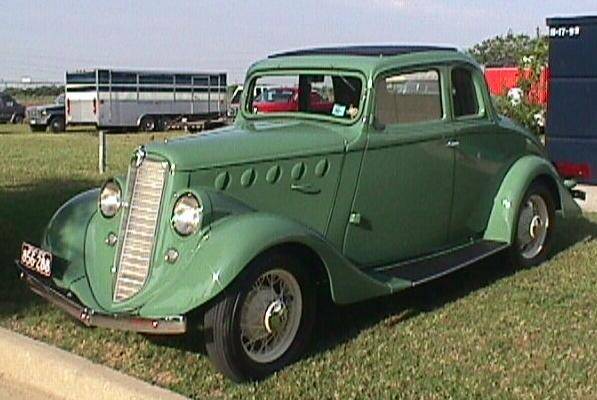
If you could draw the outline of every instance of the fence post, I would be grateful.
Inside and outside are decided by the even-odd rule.
[[[99,173],[104,175],[106,168],[107,145],[106,140],[106,134],[104,130],[100,130],[98,134],[99,138],[99,162],[98,164],[99,168]]]

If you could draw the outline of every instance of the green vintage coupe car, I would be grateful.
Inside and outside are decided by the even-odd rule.
[[[25,243],[18,264],[22,277],[33,290],[88,326],[100,326],[156,334],[181,334],[199,326],[204,332],[208,356],[219,370],[236,381],[261,378],[297,359],[306,347],[318,309],[318,297],[327,296],[340,305],[393,293],[416,286],[503,251],[518,265],[529,266],[545,261],[550,249],[556,211],[568,217],[579,213],[570,189],[559,177],[536,138],[495,112],[481,69],[467,56],[449,48],[384,46],[311,49],[274,55],[253,65],[248,72],[241,108],[234,125],[210,133],[145,145],[134,153],[127,176],[110,179],[101,187],[76,196],[59,209],[52,218],[38,247]],[[257,86],[278,89],[265,96],[272,104],[267,109],[254,107]]]

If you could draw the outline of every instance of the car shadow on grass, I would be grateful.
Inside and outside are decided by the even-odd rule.
[[[82,180],[47,180],[33,184],[13,186],[5,185],[0,186],[0,320],[23,313],[31,306],[42,302],[35,295],[30,292],[20,280],[14,262],[19,256],[21,243],[25,241],[35,244],[39,244],[45,227],[56,210],[71,197],[92,187],[96,186],[94,182]]]
[[[396,325],[421,314],[433,311],[513,274],[521,269],[510,266],[504,254],[498,254],[468,267],[412,289],[403,291],[394,295],[382,297],[345,306],[339,306],[326,302],[319,305],[317,320],[312,337],[314,337],[309,350],[302,358],[305,359],[334,348],[353,339],[363,331],[385,320],[388,325]],[[559,220],[554,241],[552,257],[579,243],[597,238],[597,224],[583,218],[568,220]],[[147,337],[155,344],[187,351],[196,352],[206,355],[203,329],[201,329],[199,320],[189,320],[190,329],[187,334],[175,337]],[[202,317],[199,312],[195,317]]]
[[[458,271],[409,290],[403,291],[394,295],[374,299],[347,306],[326,305],[319,315],[314,334],[315,340],[307,357],[333,348],[356,337],[361,332],[385,320],[387,324],[395,325],[421,314],[433,311],[513,274],[521,269],[510,265],[505,253],[496,255]],[[557,220],[558,226],[555,234],[552,251],[552,258],[569,248],[583,242],[597,238],[597,224],[584,218],[565,220]],[[541,268],[541,265],[531,268]]]

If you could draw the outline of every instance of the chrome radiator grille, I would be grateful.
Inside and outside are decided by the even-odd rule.
[[[145,159],[139,167],[131,166],[128,183],[129,187],[127,197],[128,205],[127,212],[123,220],[120,232],[121,243],[118,261],[118,270],[114,292],[114,302],[121,302],[137,294],[142,288],[148,277],[154,249],[156,230],[160,212],[160,208],[168,166],[165,162],[154,161]]]

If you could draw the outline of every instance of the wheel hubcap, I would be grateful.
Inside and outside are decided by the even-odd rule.
[[[241,309],[240,324],[242,347],[249,358],[256,362],[263,363],[271,362],[282,356],[288,349],[294,340],[299,328],[302,311],[302,298],[299,284],[291,273],[284,270],[279,269],[266,272],[257,279],[246,297]]]
[[[278,299],[273,302],[268,306],[265,314],[264,323],[267,332],[271,334],[276,333],[281,331],[287,319],[288,314],[286,306],[282,301]]]
[[[549,213],[545,200],[540,196],[535,194],[530,196],[526,203],[522,206],[524,207],[521,211],[518,226],[518,244],[520,252],[523,258],[527,259],[531,259],[537,256],[542,250],[545,244],[549,227]]]

